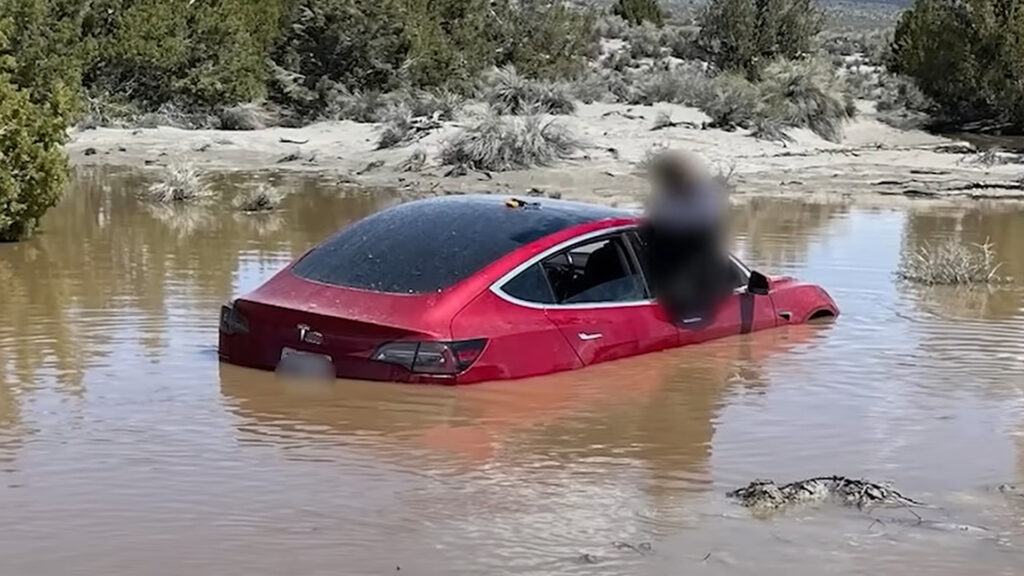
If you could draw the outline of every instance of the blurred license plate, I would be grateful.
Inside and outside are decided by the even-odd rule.
[[[335,378],[335,369],[332,358],[326,355],[300,351],[285,347],[281,352],[281,356],[277,368],[277,372],[288,376],[322,378]]]

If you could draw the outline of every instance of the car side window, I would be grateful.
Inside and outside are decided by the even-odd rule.
[[[645,278],[649,278],[648,263],[649,256],[647,243],[643,235],[638,231],[630,231],[627,235],[631,245],[642,268]],[[727,272],[729,276],[729,287],[736,289],[746,287],[749,281],[749,274],[743,266],[734,258],[730,258],[727,263]]]
[[[551,287],[540,264],[534,264],[504,284],[501,289],[507,294],[522,301],[545,304],[555,304],[555,298]]]
[[[646,299],[643,279],[621,236],[615,235],[572,247],[545,260],[541,265],[554,294],[554,301],[559,304],[573,304],[640,301]]]

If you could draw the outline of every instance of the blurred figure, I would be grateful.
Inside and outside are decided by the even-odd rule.
[[[700,160],[690,155],[666,150],[651,161],[649,175],[652,187],[645,220],[641,227],[641,234],[648,247],[648,271],[654,295],[675,320],[687,324],[709,322],[716,305],[728,292],[728,252],[725,242],[727,207],[725,194]]]

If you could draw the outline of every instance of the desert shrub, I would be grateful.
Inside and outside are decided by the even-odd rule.
[[[711,126],[728,129],[736,127],[749,127],[751,121],[761,113],[761,95],[757,86],[738,73],[728,72],[715,77],[698,107],[711,118]]]
[[[912,77],[923,92],[935,101],[942,115],[953,123],[983,122],[997,124],[1006,123],[1017,129],[1024,129],[1024,102],[1020,87],[1024,82],[1024,43],[1019,42],[1024,35],[1024,14],[1019,3],[996,0],[979,0],[968,2],[953,0],[916,0],[912,7],[902,14],[894,34],[888,66],[892,72]]]
[[[580,71],[593,44],[595,21],[591,11],[548,0],[398,0],[411,43],[408,69],[410,81],[417,86],[437,86],[470,81],[482,71],[497,66],[514,65],[530,77],[569,77]]]
[[[696,29],[688,27],[676,26],[666,26],[662,28],[661,40],[662,44],[666,47],[673,57],[685,60],[698,60],[701,54],[697,47],[696,40],[698,33]]]
[[[881,73],[878,79],[877,85],[870,98],[875,100],[880,120],[900,128],[919,127],[928,123],[932,112],[935,108],[934,102],[923,93],[911,79],[892,75],[887,73]]]
[[[302,117],[347,117],[338,110],[354,103],[346,99],[352,94],[374,94],[398,88],[401,68],[407,59],[411,45],[398,6],[389,0],[296,0],[287,16],[287,24],[272,53],[275,66],[271,86],[271,96],[280,103],[295,108]]]
[[[474,123],[461,131],[443,144],[440,154],[441,163],[466,169],[503,171],[550,164],[556,160],[568,157],[580,148],[580,143],[566,127],[555,120],[545,120],[538,116],[519,117],[499,115],[490,110]]]
[[[630,28],[623,38],[628,42],[630,55],[633,59],[642,58],[658,58],[667,55],[682,59],[695,59],[702,54],[698,52],[695,42],[697,34],[695,30],[678,26],[669,26],[657,27],[649,24]]]
[[[132,99],[153,108],[170,101],[206,106],[228,105],[255,100],[263,95],[266,82],[266,55],[279,27],[281,1],[215,0],[196,2],[189,0],[95,0],[84,7],[81,29],[84,52],[88,56],[82,81],[94,91],[115,94],[131,94]]]
[[[454,91],[433,89],[432,90],[412,89],[410,90],[402,90],[389,95],[388,99],[392,101],[392,106],[401,105],[407,107],[413,117],[436,117],[440,120],[448,121],[454,119],[462,109],[465,104],[465,98]]]
[[[590,69],[584,74],[569,83],[568,88],[571,97],[587,104],[608,101],[616,99],[612,84],[621,79],[615,71],[596,69]]]
[[[613,15],[606,15],[596,21],[595,26],[594,33],[598,38],[617,39],[625,39],[630,29],[630,24],[620,17]]]
[[[409,108],[403,105],[399,105],[390,109],[386,115],[377,146],[378,149],[383,149],[395,147],[410,142],[414,135],[413,115]]]
[[[624,72],[636,66],[637,61],[629,50],[621,50],[607,56],[601,63],[604,68],[618,72]]]
[[[275,211],[279,206],[287,194],[266,183],[260,183],[253,186],[249,186],[237,194],[233,200],[234,207],[240,211],[250,213]]]
[[[838,141],[842,138],[843,125],[857,113],[853,96],[828,62],[818,59],[805,59],[798,61],[778,60],[764,70],[760,89],[764,111],[761,115],[774,119],[784,126],[806,127],[827,140]]]
[[[159,180],[153,183],[144,193],[144,199],[161,204],[188,204],[200,202],[212,196],[212,191],[196,166],[184,161],[175,161],[164,168]]]
[[[621,18],[633,26],[638,26],[646,23],[650,23],[659,26],[663,25],[665,15],[657,0],[617,0],[612,10],[613,14]]]
[[[629,94],[629,103],[647,105],[660,102],[677,103],[694,106],[698,106],[707,99],[709,91],[713,90],[714,83],[707,75],[699,62],[686,62],[676,66],[639,74]]]
[[[234,131],[246,131],[259,130],[265,128],[268,123],[268,118],[266,112],[257,104],[251,103],[222,108],[218,115],[220,122],[220,129]]]
[[[569,78],[581,72],[591,46],[594,26],[590,12],[547,0],[383,0],[295,0],[285,31],[273,52],[270,92],[275,100],[296,109],[300,118],[343,117],[349,95],[390,92],[401,87],[466,89],[483,69],[512,65],[531,78]]]
[[[786,127],[777,119],[762,116],[758,116],[751,121],[750,130],[750,136],[760,140],[772,141],[785,144],[795,141],[785,130]]]
[[[999,275],[1001,263],[997,261],[993,245],[987,241],[983,244],[968,244],[953,240],[948,240],[934,245],[927,244],[903,253],[896,272],[898,279],[919,284],[934,285],[996,284],[1010,280]]]
[[[720,69],[730,71],[739,71],[754,79],[763,67],[776,58],[795,58],[811,52],[816,35],[823,29],[824,14],[815,0],[709,0],[698,18],[700,29],[697,39],[698,48]]]
[[[564,2],[549,0],[494,0],[486,11],[490,19],[496,14],[500,40],[493,65],[499,67],[512,65],[528,77],[548,79],[561,79],[573,77],[583,70],[594,33],[595,16],[592,10],[581,8]],[[480,54],[467,52],[466,57],[480,60]]]
[[[626,36],[626,40],[629,45],[630,54],[634,59],[639,58],[659,58],[667,49],[662,42],[662,34],[661,29],[650,24],[646,24],[641,26],[637,26],[630,29]]]
[[[571,114],[575,112],[575,104],[568,88],[562,83],[529,79],[521,76],[512,65],[495,70],[485,76],[480,96],[498,113],[515,115],[528,114]]]

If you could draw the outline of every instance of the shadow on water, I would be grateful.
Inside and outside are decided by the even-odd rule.
[[[136,197],[153,175],[95,169],[78,174],[72,192],[44,220],[42,233],[28,242],[0,246],[0,490],[7,529],[0,550],[10,573],[59,573],[72,564],[84,573],[169,575],[190,572],[230,574],[394,571],[428,574],[535,573],[639,574],[674,573],[687,567],[725,574],[788,574],[796,564],[817,571],[852,569],[885,572],[912,565],[916,573],[947,574],[978,568],[999,574],[1020,558],[967,540],[923,539],[915,532],[865,535],[863,517],[818,509],[758,524],[722,500],[723,492],[761,476],[783,481],[830,473],[894,480],[904,492],[949,506],[966,506],[1021,546],[1024,504],[985,493],[983,487],[1024,481],[1024,323],[1021,283],[1001,290],[926,288],[899,285],[892,277],[901,252],[946,237],[995,242],[1007,274],[1024,279],[1024,245],[1016,238],[1024,213],[992,207],[885,211],[767,199],[733,210],[737,249],[751,265],[768,272],[789,273],[827,286],[843,310],[838,323],[755,334],[520,382],[446,388],[340,381],[324,387],[281,382],[272,375],[216,364],[217,312],[222,301],[250,289],[343,224],[398,200],[387,192],[352,190],[328,178],[272,175],[273,184],[291,192],[277,213],[250,217],[228,209],[233,195],[256,176],[230,173],[212,179],[216,197],[209,207],[172,211],[142,204]],[[654,555],[606,547],[614,539],[653,542]],[[585,552],[601,562],[582,566],[574,563]]]

